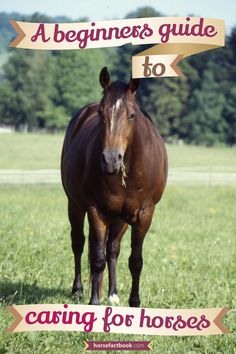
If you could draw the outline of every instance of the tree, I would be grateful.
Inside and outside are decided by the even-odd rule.
[[[9,122],[17,127],[23,124],[27,124],[30,130],[35,126],[41,125],[44,126],[48,112],[52,110],[52,98],[54,94],[53,68],[54,66],[53,60],[48,52],[20,50],[16,50],[11,55],[8,62],[5,66],[5,78],[0,90],[0,94],[2,98],[2,103],[0,107],[1,116],[3,122]]]
[[[151,46],[143,45],[137,46],[127,45],[119,47],[98,49],[88,49],[73,51],[38,51],[11,49],[8,61],[1,73],[0,98],[0,123],[15,124],[17,128],[22,124],[27,124],[29,128],[42,127],[49,129],[64,128],[73,113],[86,104],[100,99],[102,90],[98,81],[99,72],[103,66],[108,66],[112,79],[117,79],[128,82],[131,75],[131,57]],[[236,144],[236,91],[235,87],[236,73],[236,27],[226,39],[226,47],[193,56],[184,60],[179,65],[186,77],[180,78],[152,78],[141,80],[140,88],[138,93],[141,104],[157,125],[163,136],[170,141],[182,138],[188,143],[205,144],[210,145],[220,143]],[[151,7],[143,7],[127,14],[126,18],[153,17],[162,15]],[[55,19],[36,13],[32,16],[26,16],[24,20],[38,22],[55,22]],[[6,28],[8,39],[13,36],[12,29],[7,25],[6,14],[1,12],[0,16],[2,20],[0,26],[3,33]],[[20,19],[20,14],[14,14],[13,18]],[[0,40],[0,51],[2,45],[6,46],[5,42]],[[56,20],[70,21],[62,17]]]
[[[69,119],[73,113],[86,104],[99,100],[101,93],[101,88],[99,82],[99,73],[102,67],[106,65],[106,57],[103,51],[99,49],[84,49],[86,50],[70,51],[62,51],[54,52],[53,54],[56,61],[56,72],[55,77],[57,93],[54,101],[55,105],[64,107],[66,113]]]
[[[232,86],[228,91],[226,97],[226,103],[224,107],[223,114],[223,116],[227,124],[226,133],[226,142],[231,145],[235,145],[236,143],[236,87]]]
[[[183,123],[181,131],[187,141],[197,144],[206,144],[210,146],[217,142],[224,142],[226,137],[227,124],[223,118],[222,115],[225,103],[225,97],[220,91],[219,86],[215,81],[212,72],[209,70],[205,70],[203,74],[202,84],[200,89],[195,89],[189,103],[189,111],[183,119],[182,123]]]

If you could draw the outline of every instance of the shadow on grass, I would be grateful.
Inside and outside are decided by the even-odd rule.
[[[66,290],[58,288],[47,288],[41,287],[35,284],[28,284],[20,282],[11,282],[7,281],[3,282],[1,280],[0,285],[0,304],[4,305],[13,304],[18,304],[37,303],[44,302],[45,300],[50,298],[50,302],[54,302],[52,298],[55,298],[55,302],[63,302],[63,299],[67,300],[71,298],[72,300],[71,292],[70,294],[70,289]]]

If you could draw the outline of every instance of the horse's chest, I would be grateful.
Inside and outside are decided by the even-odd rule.
[[[120,217],[129,223],[132,223],[136,221],[138,213],[141,207],[141,204],[138,198],[134,198],[133,196],[124,196],[114,195],[110,194],[112,195],[107,196],[105,200],[101,203],[101,208],[105,215],[109,217]]]

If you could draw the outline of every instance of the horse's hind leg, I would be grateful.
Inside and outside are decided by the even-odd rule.
[[[108,299],[112,306],[113,305],[119,304],[119,299],[116,282],[116,269],[117,259],[119,255],[120,251],[120,243],[123,236],[128,226],[123,220],[117,219],[109,225],[109,229],[108,238],[106,246],[106,251],[108,268],[109,278],[109,284]]]
[[[81,256],[83,251],[85,239],[83,230],[85,214],[85,211],[79,208],[71,201],[69,201],[68,206],[68,213],[69,219],[71,226],[71,235],[72,249],[74,254],[75,272],[75,276],[73,284],[72,293],[76,296],[81,300],[83,297],[83,288],[81,280]]]

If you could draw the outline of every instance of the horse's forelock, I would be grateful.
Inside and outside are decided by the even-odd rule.
[[[112,83],[106,91],[106,101],[109,105],[114,106],[118,100],[122,99],[123,101],[127,100],[127,94],[129,86],[126,84],[120,81],[115,81],[117,82]]]

